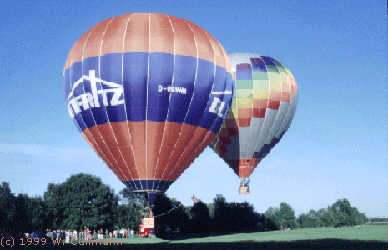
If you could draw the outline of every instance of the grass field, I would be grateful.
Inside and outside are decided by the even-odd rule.
[[[388,249],[388,225],[362,225],[362,226],[338,228],[313,228],[299,229],[288,231],[281,231],[246,233],[227,234],[215,236],[203,235],[188,235],[183,239],[173,239],[145,238],[123,239],[116,239],[122,241],[123,244],[107,246],[96,246],[78,245],[78,246],[67,244],[59,247],[62,249],[178,249],[220,249],[224,250],[235,249],[334,249],[372,249]]]
[[[299,229],[288,231],[279,231],[263,232],[245,233],[229,234],[218,236],[212,236],[206,237],[205,235],[181,240],[173,240],[151,239],[146,238],[146,239],[139,238],[131,239],[124,239],[122,243],[134,244],[151,244],[167,242],[170,243],[191,243],[214,242],[235,242],[248,241],[252,242],[285,241],[310,240],[335,239],[348,240],[371,241],[377,241],[388,242],[388,225],[362,225],[362,226],[338,228],[311,228]]]
[[[201,235],[194,235],[188,236],[184,239],[174,239],[168,240],[156,238],[152,239],[145,238],[123,239],[123,248],[132,249],[221,249],[225,250],[232,249],[388,249],[388,225],[362,225],[362,226],[338,228],[313,228],[299,229],[288,231],[281,231],[246,233],[226,234],[217,236]]]

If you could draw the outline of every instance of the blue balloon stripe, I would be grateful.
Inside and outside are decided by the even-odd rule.
[[[134,121],[144,121],[146,117],[150,121],[161,122],[166,121],[180,123],[184,122],[191,125],[209,129],[217,133],[223,120],[222,114],[228,111],[230,104],[232,87],[230,83],[232,78],[230,73],[224,68],[219,66],[214,67],[213,63],[203,59],[198,59],[198,69],[197,65],[197,58],[189,56],[175,55],[175,67],[173,54],[158,52],[152,53],[138,52],[129,53],[113,53],[98,57],[85,58],[82,63],[75,63],[64,72],[65,80],[65,91],[70,115],[78,125],[81,131],[94,126],[111,122]],[[147,80],[148,82],[148,107],[146,111],[147,93]],[[196,68],[197,70],[197,80],[194,88]],[[229,86],[227,90],[224,86]]]
[[[149,75],[148,98],[148,105],[147,114],[148,120],[153,121],[165,121],[167,116],[169,104],[169,92],[163,90],[171,86],[173,76],[174,58],[173,54],[159,53],[151,53],[149,60]]]

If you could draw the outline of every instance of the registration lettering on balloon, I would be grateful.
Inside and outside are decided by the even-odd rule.
[[[178,93],[186,95],[187,91],[188,90],[184,87],[170,86],[165,87],[161,85],[158,85],[158,92],[160,93],[164,91],[166,91],[170,93]]]
[[[81,107],[86,110],[92,107],[101,107],[99,100],[98,95],[102,95],[102,102],[104,106],[116,106],[124,104],[123,93],[123,86],[117,83],[106,81],[95,76],[95,70],[90,70],[88,75],[84,75],[79,79],[73,83],[72,90],[68,96],[68,111],[71,118],[73,118],[75,114],[77,114],[82,111]],[[78,87],[83,85],[89,84],[91,89],[91,93],[87,92],[74,96],[74,90]],[[108,99],[108,93],[113,93],[109,101]],[[100,89],[97,83],[101,84]]]

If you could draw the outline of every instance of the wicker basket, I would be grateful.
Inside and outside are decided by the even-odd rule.
[[[249,186],[241,186],[239,189],[239,193],[242,194],[249,194]]]

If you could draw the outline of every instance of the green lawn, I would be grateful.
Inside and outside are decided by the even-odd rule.
[[[65,244],[62,246],[55,246],[55,248],[68,249],[114,249],[118,250],[125,249],[174,249],[178,250],[191,249],[199,249],[197,250],[210,249],[231,250],[238,249],[242,250],[251,249],[282,249],[286,250],[293,249],[297,250],[310,249],[334,249],[338,250],[347,249],[358,249],[375,250],[377,249],[388,250],[388,225],[363,225],[363,226],[336,228],[317,228],[299,229],[288,231],[278,231],[266,232],[246,233],[226,234],[217,236],[201,235],[186,235],[185,239],[164,240],[157,238],[115,239],[123,241],[121,244],[108,246],[98,245],[77,245]],[[16,249],[26,249],[17,245]],[[46,246],[41,249],[48,249]]]
[[[362,226],[338,228],[311,228],[299,229],[288,231],[278,231],[264,232],[246,233],[228,234],[220,236],[202,237],[195,237],[183,240],[170,240],[170,241],[159,239],[144,239],[140,238],[130,239],[124,239],[122,243],[148,244],[163,243],[161,242],[170,243],[191,243],[214,242],[235,242],[248,241],[253,242],[284,241],[310,240],[329,239],[355,240],[366,241],[379,241],[388,242],[388,225],[362,225]]]

